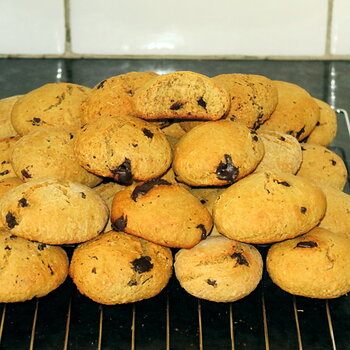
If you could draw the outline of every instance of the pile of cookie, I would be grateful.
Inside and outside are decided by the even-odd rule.
[[[117,304],[133,302],[155,296],[166,286],[173,272],[183,288],[193,296],[217,302],[230,302],[243,298],[253,291],[261,280],[264,263],[273,282],[289,293],[315,298],[334,298],[350,292],[350,196],[343,191],[348,175],[344,160],[328,148],[335,138],[337,130],[336,114],[328,104],[313,97],[301,87],[291,83],[271,80],[264,76],[244,74],[225,74],[210,78],[193,72],[182,71],[161,75],[151,72],[132,72],[108,78],[92,88],[70,83],[47,84],[25,94],[0,100],[0,255],[0,302],[18,302],[45,295],[62,284],[69,275],[81,293],[101,304]],[[261,245],[269,248],[265,263],[259,250]],[[64,245],[73,245],[74,250],[69,260]]]

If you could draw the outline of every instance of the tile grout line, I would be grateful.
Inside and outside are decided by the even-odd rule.
[[[71,46],[71,34],[70,15],[70,0],[64,0],[64,10],[65,30],[65,45],[64,56],[70,56],[72,55]]]
[[[327,19],[326,37],[326,41],[325,54],[327,56],[331,55],[331,51],[332,35],[333,15],[333,10],[334,0],[328,0]]]

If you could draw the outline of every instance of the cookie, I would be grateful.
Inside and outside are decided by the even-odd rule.
[[[42,179],[49,178],[66,179],[74,182],[78,182],[90,187],[96,186],[103,179],[82,168],[78,162],[74,152],[74,136],[64,129],[60,127],[43,127],[32,131],[28,134],[23,136],[12,148],[11,164],[17,176],[25,182]]]
[[[350,290],[350,239],[321,228],[315,228],[306,234],[296,238],[275,244],[268,251],[266,263],[268,272],[273,282],[281,288],[289,293],[306,297],[323,299],[336,298],[349,292]]]
[[[230,103],[228,92],[208,77],[197,73],[186,71],[180,71],[172,73],[164,74],[152,80],[147,83],[135,93],[135,102],[136,114],[140,117],[146,119],[192,119],[215,120],[222,118],[227,113]]]
[[[283,173],[260,172],[250,175],[229,187],[220,195],[213,208],[213,215],[215,224],[219,232],[229,238],[248,243],[261,244],[266,244],[293,238],[310,230],[318,224],[326,212],[326,199],[320,188],[308,180],[291,174]]]
[[[154,125],[135,117],[118,117],[106,116],[94,120],[84,126],[75,137],[75,153],[81,166],[93,173],[100,176],[113,178],[122,184],[130,184],[134,180],[146,180],[160,176],[166,172],[171,165],[172,157],[171,149],[165,135]]]
[[[318,106],[320,110],[320,118],[315,127],[312,131],[308,137],[306,142],[321,145],[326,147],[330,145],[333,141],[336,136],[337,130],[337,119],[336,114],[329,104],[321,100],[314,98],[314,99]]]
[[[300,141],[304,139],[312,132],[320,118],[320,111],[316,102],[306,90],[299,86],[288,82],[278,81],[273,81],[278,91],[278,103],[274,111],[268,120],[260,126],[260,130],[271,130],[283,132],[291,135],[295,137]]]
[[[346,183],[348,174],[346,166],[342,158],[332,151],[323,146],[309,143],[302,144],[303,161],[296,175],[310,180],[317,184],[331,186],[341,190],[343,189]]]
[[[201,242],[191,249],[182,249],[176,253],[174,266],[176,276],[179,281],[181,286],[190,294],[198,298],[204,299],[216,302],[232,302],[242,298],[249,294],[256,288],[262,277],[263,262],[260,254],[256,248],[250,245],[231,240],[225,237],[208,237],[207,240]]]
[[[15,236],[5,229],[0,228],[0,277],[1,281],[0,288],[0,303],[19,302],[29,300],[35,297],[41,297],[46,295],[61,285],[67,277],[69,264],[67,255],[63,249],[59,247],[50,246],[42,243],[34,242]]]
[[[4,138],[18,135],[16,131],[13,127],[11,121],[11,114],[13,106],[19,98],[21,96],[19,95],[15,96],[13,96],[6,98],[0,99],[0,138]]]
[[[222,74],[212,78],[215,82],[223,87],[229,92],[231,100],[230,103],[230,108],[227,116],[230,120],[239,122],[250,128],[256,129],[268,119],[277,106],[278,98],[277,88],[271,80],[264,76],[251,74]]]
[[[350,238],[350,195],[338,189],[328,186],[322,185],[321,188],[326,197],[327,203],[327,208],[324,216],[319,225],[319,227],[323,228],[328,230],[345,236]]]
[[[81,245],[74,250],[69,273],[80,292],[96,302],[109,305],[129,303],[150,298],[158,294],[167,284],[172,273],[172,255],[169,248],[163,247],[139,238],[119,232],[111,231]]]
[[[186,132],[187,132],[194,128],[195,126],[200,125],[206,122],[207,121],[202,121],[188,120],[184,120],[179,123],[182,129]]]
[[[8,178],[0,180],[0,199],[11,189],[23,183],[23,181],[17,177],[8,177]]]
[[[62,181],[54,179],[41,180],[31,181],[18,186],[7,192],[3,197],[0,203],[0,219],[2,224],[11,231],[11,233],[20,237],[49,244],[68,244],[79,243],[90,239],[98,235],[104,228],[108,219],[108,210],[106,205],[99,195],[94,191],[88,187],[80,184],[67,181]]]
[[[209,233],[212,227],[212,219],[207,209],[201,204],[199,200],[188,191],[181,186],[172,184],[162,179],[153,179],[140,184],[130,186],[124,190],[117,193],[113,200],[111,214],[111,220],[113,229],[117,231],[122,231],[145,239],[158,244],[170,247],[179,248],[189,248],[198,243],[201,239],[205,239]]]
[[[181,127],[180,122],[175,121],[166,126],[161,129],[166,136],[168,136],[173,137],[178,139],[182,137],[186,133],[184,129]]]
[[[263,144],[256,133],[244,125],[239,123],[235,123],[228,120],[207,122],[194,128],[181,138],[176,145],[174,153],[173,168],[178,180],[192,186],[221,186],[230,184],[242,178],[252,172],[261,160],[264,153],[264,149]]]
[[[80,128],[82,124],[80,116],[80,105],[86,98],[90,89],[84,86],[70,83],[52,83],[44,85],[21,96],[13,107],[11,115],[11,121],[14,128],[20,135],[28,134],[30,131],[39,127],[54,126],[59,126],[64,128],[68,131],[74,133]]]
[[[258,165],[254,172],[263,171],[271,171],[284,172],[294,174],[297,172],[300,167],[302,160],[302,153],[301,146],[297,139],[291,135],[275,131],[261,131],[259,136],[263,143],[265,151],[263,159]]]
[[[0,139],[0,180],[4,180],[4,179],[17,176],[12,166],[11,161],[11,156],[13,147],[20,138],[20,136],[15,136],[17,137],[11,136],[13,137],[8,137]]]
[[[81,115],[83,123],[84,124],[102,116],[111,116],[128,115],[135,116],[134,97],[135,91],[141,87],[150,80],[158,76],[158,74],[153,72],[131,72],[111,77],[100,82],[91,90],[88,97],[81,105]]]

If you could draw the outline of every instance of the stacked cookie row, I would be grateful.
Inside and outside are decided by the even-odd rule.
[[[327,148],[336,135],[336,115],[327,104],[312,98],[302,87],[256,75],[228,74],[211,78],[191,72],[176,72],[160,76],[152,72],[133,72],[104,80],[92,89],[73,84],[48,84],[27,94],[2,101],[8,108],[8,116],[3,118],[1,177],[0,223],[3,252],[0,275],[5,282],[0,289],[0,302],[21,301],[46,294],[60,285],[69,273],[80,292],[100,303],[115,304],[141,300],[158,294],[168,283],[174,266],[176,275],[184,289],[196,297],[223,302],[240,299],[255,289],[262,276],[263,260],[255,245],[272,243],[266,263],[273,281],[288,292],[318,298],[333,298],[350,291],[347,250],[349,245],[349,196],[342,191],[347,179],[347,170],[342,158]],[[70,262],[60,245],[77,244]],[[315,282],[315,268],[321,281]],[[177,252],[173,264],[173,249]]]

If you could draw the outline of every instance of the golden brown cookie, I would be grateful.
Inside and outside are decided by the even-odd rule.
[[[11,156],[13,147],[20,138],[19,136],[14,137],[13,135],[12,137],[8,137],[0,139],[0,180],[7,179],[5,178],[15,177],[17,176],[12,166],[11,161]]]
[[[180,122],[176,121],[175,121],[166,126],[161,129],[165,135],[179,139],[186,133],[184,129],[181,127]]]
[[[74,152],[74,136],[64,129],[60,127],[43,127],[32,131],[28,134],[23,136],[12,148],[11,164],[17,176],[25,182],[35,180],[49,178],[66,179],[74,182],[78,182],[90,187],[96,186],[103,179],[89,172],[80,166]]]
[[[99,303],[110,305],[128,303],[150,298],[158,294],[167,284],[172,273],[172,255],[169,248],[163,247],[139,238],[119,232],[110,231],[101,235],[98,237],[77,247],[74,251],[70,267],[70,275],[80,292],[95,301]]]
[[[278,101],[278,95],[277,88],[271,80],[264,76],[251,74],[222,74],[212,78],[216,83],[224,87],[229,92],[231,100],[230,103],[230,108],[227,116],[230,120],[239,122],[250,128],[256,129],[267,120],[275,109]]]
[[[180,71],[172,73],[164,74],[152,80],[147,83],[135,93],[135,106],[137,115],[142,118],[147,119],[192,119],[215,120],[222,118],[227,112],[230,104],[229,95],[225,89],[218,85],[208,77],[201,74],[188,71]]]
[[[229,187],[220,195],[213,208],[213,215],[215,224],[219,232],[229,238],[248,243],[261,244],[276,242],[295,237],[310,230],[318,224],[326,212],[326,199],[320,188],[308,180],[291,174],[283,173],[260,172],[250,175]]]
[[[201,204],[199,200],[188,191],[179,185],[174,185],[162,179],[154,179],[143,183],[130,186],[124,190],[117,193],[113,199],[111,215],[112,227],[117,231],[123,231],[143,238],[158,244],[170,247],[181,248],[188,248],[193,246],[201,240],[206,238],[212,227],[212,219],[207,209]]]
[[[100,82],[91,91],[87,99],[81,104],[81,115],[83,123],[84,124],[102,116],[111,116],[128,115],[133,116],[135,115],[134,98],[135,91],[141,87],[150,80],[158,76],[156,72],[131,72],[111,77]]]
[[[231,240],[225,237],[208,237],[206,240],[201,242],[191,249],[182,249],[176,254],[174,266],[176,276],[183,288],[190,294],[196,297],[217,302],[233,302],[246,296],[254,290],[262,278],[263,261],[261,256],[257,249],[251,245],[246,244]]]
[[[13,107],[11,115],[11,121],[14,128],[20,135],[28,134],[30,131],[39,127],[54,126],[59,126],[64,128],[68,131],[74,133],[80,128],[82,124],[80,116],[80,105],[86,98],[90,89],[84,86],[70,83],[53,83],[46,84],[21,96]]]
[[[315,101],[319,107],[320,111],[320,118],[315,127],[310,134],[307,139],[308,143],[318,144],[326,147],[330,145],[336,136],[337,130],[337,119],[335,111],[331,107],[330,105],[323,101],[318,99],[314,98]]]
[[[332,151],[320,145],[308,143],[302,145],[303,160],[299,169],[296,175],[301,177],[306,178],[315,183],[321,185],[326,185],[334,187],[341,190],[343,189],[346,183],[348,174],[346,166],[342,158]]]
[[[10,137],[12,136],[16,136],[18,135],[16,131],[13,127],[11,121],[11,114],[13,106],[20,97],[20,95],[16,95],[18,96],[13,96],[6,98],[0,99],[0,138]]]
[[[230,184],[242,178],[252,172],[261,160],[264,153],[264,149],[263,144],[256,133],[244,125],[239,123],[235,123],[228,120],[207,122],[194,128],[181,138],[176,145],[174,153],[173,168],[178,180],[193,186],[220,186]]]
[[[288,82],[278,81],[274,81],[278,91],[278,103],[274,111],[268,120],[260,126],[260,130],[269,130],[280,131],[294,136],[300,141],[304,139],[312,132],[320,118],[320,111],[316,102],[306,90],[299,86]]]
[[[11,189],[23,183],[23,182],[20,178],[16,177],[8,177],[8,178],[0,180],[0,199]]]
[[[297,139],[291,135],[275,131],[263,131],[258,134],[263,143],[265,151],[263,159],[258,165],[254,172],[263,171],[271,171],[284,172],[294,174],[297,172],[300,167],[302,160],[302,153],[301,146]]]
[[[75,153],[81,165],[89,171],[97,175],[105,177],[110,177],[123,184],[129,184],[134,180],[146,180],[160,176],[166,172],[171,165],[172,157],[171,148],[165,136],[160,129],[150,123],[135,117],[118,117],[106,116],[94,120],[84,126],[80,131],[75,138]]]
[[[350,292],[350,239],[321,228],[315,228],[306,234],[296,238],[275,244],[269,249],[266,262],[268,272],[273,282],[281,288],[289,293],[306,297],[323,299],[336,298]]]
[[[69,264],[67,255],[63,249],[59,247],[50,246],[42,243],[34,242],[15,236],[5,229],[0,229],[0,303],[16,302],[20,302],[31,299],[35,297],[41,297],[46,295],[61,285],[67,277]]]
[[[338,189],[328,186],[322,185],[321,188],[326,197],[327,203],[327,207],[325,215],[321,221],[319,227],[329,230],[335,233],[341,234],[349,238],[350,238],[350,195]]]
[[[33,181],[17,186],[6,193],[1,200],[0,205],[0,220],[3,225],[10,230],[12,234],[28,239],[49,244],[66,244],[83,242],[97,236],[104,228],[108,219],[108,208],[102,199],[95,191],[84,185],[67,181],[51,179]]]

